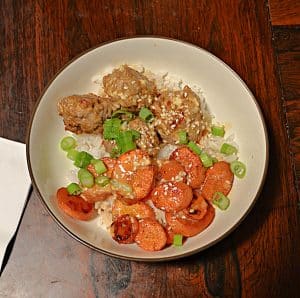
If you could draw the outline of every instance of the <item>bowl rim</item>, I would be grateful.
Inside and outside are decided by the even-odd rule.
[[[60,68],[51,79],[42,91],[35,104],[32,111],[26,135],[26,155],[27,165],[33,186],[37,193],[39,198],[43,205],[52,217],[59,227],[73,238],[82,244],[96,251],[104,254],[108,256],[126,260],[145,262],[161,262],[179,259],[190,256],[205,250],[219,242],[225,238],[235,230],[243,221],[251,211],[262,191],[268,170],[269,160],[269,144],[267,128],[262,111],[254,95],[242,78],[228,65],[222,60],[207,50],[199,46],[189,42],[159,35],[137,35],[137,36],[118,38],[101,43],[87,49],[75,56]],[[111,44],[116,42],[129,40],[133,40],[136,39],[141,39],[166,40],[192,47],[203,52],[220,63],[233,74],[247,91],[256,107],[263,127],[266,155],[263,174],[256,194],[249,207],[239,220],[228,230],[213,241],[199,248],[194,249],[188,252],[167,257],[137,257],[125,256],[99,248],[82,239],[66,227],[55,215],[50,209],[44,199],[36,183],[31,165],[30,150],[30,139],[33,121],[40,103],[43,97],[50,86],[57,77],[61,73],[71,64],[81,57],[92,51],[105,45]]]

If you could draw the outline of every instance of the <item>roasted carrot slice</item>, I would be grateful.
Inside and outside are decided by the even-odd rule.
[[[204,230],[210,225],[213,220],[215,216],[215,211],[214,207],[209,204],[208,205],[207,211],[204,217],[200,220],[198,220],[191,218],[183,212],[182,211],[178,213],[166,213],[166,221],[168,225],[174,234],[180,234],[187,237],[191,237],[196,235],[203,231]]]
[[[221,192],[226,196],[231,191],[234,176],[230,169],[230,165],[227,163],[223,161],[214,164],[211,168],[207,170],[205,180],[201,192],[204,198],[208,200],[211,200],[215,192]]]
[[[135,242],[142,248],[145,250],[150,251],[157,251],[162,249],[166,245],[167,239],[166,233],[162,225],[156,220],[152,218],[144,218],[146,219],[141,219],[139,222],[139,229],[137,234],[135,238]]]
[[[202,184],[205,178],[205,173],[206,169],[204,168],[200,159],[198,155],[197,155],[187,147],[181,147],[172,152],[172,153],[170,157],[170,160],[175,160],[179,162],[184,168],[187,174],[187,184],[191,186],[194,190],[194,188],[199,188]]]
[[[112,207],[112,214],[113,218],[117,218],[118,216],[127,214],[131,216],[133,216],[139,219],[150,217],[151,218],[155,218],[155,214],[152,208],[147,204],[143,202],[139,202],[135,204],[131,205],[124,204],[121,200],[116,199],[113,204]]]
[[[84,189],[80,196],[90,203],[94,203],[98,201],[102,201],[106,199],[112,195],[112,191],[111,186],[110,184],[105,185],[107,186],[102,187],[96,184],[93,187]]]
[[[186,208],[190,205],[193,195],[191,187],[186,184],[182,182],[167,182],[160,184],[154,188],[151,194],[150,198],[155,206],[160,209],[169,212],[177,211],[182,210]]]
[[[208,209],[208,202],[200,195],[199,195],[194,199],[193,199],[189,207],[183,210],[183,211],[189,218],[197,220],[201,220],[205,215]]]
[[[95,205],[88,202],[87,202],[82,198],[80,196],[70,195],[69,194],[66,188],[60,188],[57,192],[57,199],[58,205],[63,212],[72,217],[79,220],[85,221],[89,220],[93,218],[95,213],[94,206]]]
[[[138,149],[132,150],[123,154],[118,158],[115,166],[113,172],[113,178],[120,182],[128,185],[132,187],[133,195],[132,197],[138,199],[142,199],[146,197],[149,193],[153,187],[154,175],[154,168],[151,164],[151,161],[149,156],[145,151]],[[124,196],[124,193],[119,193],[119,194]]]
[[[119,243],[126,244],[134,243],[139,227],[139,224],[136,218],[127,214],[126,215],[122,215],[116,218],[112,225],[112,234],[113,239]]]
[[[162,162],[162,163],[160,167],[159,167],[157,175],[157,179],[162,182],[171,181],[187,182],[186,181],[186,173],[184,168],[180,163],[175,160],[169,160]]]

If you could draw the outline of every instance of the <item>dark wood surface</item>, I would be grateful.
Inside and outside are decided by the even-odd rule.
[[[0,280],[0,297],[296,297],[300,292],[300,236],[298,200],[296,186],[300,176],[299,79],[299,27],[272,27],[268,2],[257,0],[241,1],[237,0],[217,1],[171,1],[41,1],[0,1],[0,87],[1,109],[0,135],[14,140],[25,141],[26,130],[34,105],[43,89],[56,72],[73,57],[94,45],[117,38],[145,34],[160,35],[184,40],[203,47],[219,57],[232,67],[244,80],[256,97],[265,117],[270,140],[270,165],[264,188],[254,208],[237,229],[228,237],[205,251],[185,259],[164,263],[142,263],[120,260],[97,253],[75,241],[57,226],[41,204],[34,191],[31,196],[23,217],[10,258]]]

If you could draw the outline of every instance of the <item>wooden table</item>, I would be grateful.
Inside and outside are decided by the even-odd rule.
[[[295,297],[300,295],[300,234],[297,190],[300,174],[300,91],[299,86],[300,62],[300,34],[299,23],[299,5],[297,1],[227,0],[209,0],[119,1],[16,1],[2,0],[0,4],[0,87],[1,109],[0,135],[18,141],[25,141],[26,130],[34,105],[43,89],[58,70],[72,58],[90,47],[116,38],[150,34],[177,38],[203,47],[219,57],[232,67],[245,81],[256,97],[265,117],[270,139],[270,164],[265,186],[253,210],[235,231],[228,237],[209,249],[186,259],[165,263],[148,263],[125,261],[105,256],[78,243],[60,229],[48,214],[33,191],[23,217],[10,258],[0,280],[0,297],[241,297]],[[8,198],[1,198],[3,207]]]

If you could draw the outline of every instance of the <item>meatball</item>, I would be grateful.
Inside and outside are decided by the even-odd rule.
[[[149,124],[145,123],[142,119],[137,118],[136,119],[129,122],[128,127],[131,129],[138,131],[141,135],[139,139],[137,139],[136,143],[139,148],[145,150],[150,154],[148,155],[154,156],[158,153],[159,149],[159,140],[155,130],[153,124]]]
[[[178,132],[182,130],[187,132],[189,139],[197,142],[201,139],[202,133],[205,129],[205,124],[203,120],[203,116],[201,110],[200,99],[187,85],[182,90],[178,91],[164,90],[157,99],[156,98],[150,108],[155,116],[154,123],[155,128],[164,142],[172,144],[178,144],[179,141]]]
[[[62,98],[58,103],[57,107],[59,115],[63,117],[63,120],[65,125],[65,129],[77,134],[86,133],[100,133],[104,130],[102,125],[106,118],[111,116],[112,113],[119,108],[119,105],[108,98],[98,96],[94,94],[90,93],[91,94],[79,95],[73,95],[66,97]]]
[[[104,92],[113,98],[117,99],[121,107],[134,111],[144,106],[148,107],[151,104],[156,93],[156,88],[154,82],[149,80],[148,78],[141,73],[131,68],[126,65],[122,65],[119,69],[114,69],[112,73],[107,75],[103,77],[103,82]]]

